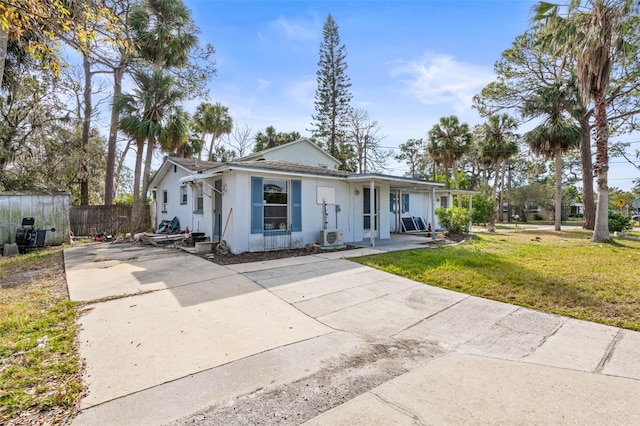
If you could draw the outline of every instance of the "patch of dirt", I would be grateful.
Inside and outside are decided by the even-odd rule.
[[[41,248],[40,252],[52,252],[52,255],[28,263],[28,267],[25,267],[23,262],[18,261],[18,257],[0,258],[0,263],[2,267],[0,271],[0,288],[13,288],[29,286],[34,286],[43,287],[43,283],[47,282],[47,289],[57,295],[68,297],[67,287],[62,248],[58,247]]]
[[[426,242],[422,245],[431,245],[442,246],[461,243],[462,242],[477,238],[476,234],[453,234],[437,233],[435,237],[437,239],[434,241]]]
[[[370,343],[361,354],[353,356],[342,356],[322,370],[297,381],[270,389],[259,389],[249,394],[239,396],[229,401],[216,405],[170,424],[174,426],[189,424],[198,426],[219,425],[298,425],[320,414],[344,403],[410,370],[430,362],[444,353],[440,347],[428,342],[405,339],[387,339]]]
[[[263,261],[286,258],[304,256],[321,253],[350,250],[356,248],[355,246],[348,246],[338,249],[325,250],[314,245],[313,247],[307,248],[283,250],[259,252],[247,252],[239,254],[225,253],[210,253],[199,255],[201,257],[221,265],[226,265],[244,263]]]
[[[316,245],[312,245],[306,248],[259,252],[247,252],[239,254],[225,253],[210,253],[199,255],[201,257],[221,265],[225,265],[254,262],[310,255],[319,253],[341,251],[356,249],[357,247],[348,245],[343,248],[326,250]],[[436,236],[436,241],[430,241],[421,244],[431,246],[440,246],[460,243],[477,237],[472,234],[450,234],[438,233]]]

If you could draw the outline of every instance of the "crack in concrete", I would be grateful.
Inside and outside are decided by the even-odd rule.
[[[532,355],[539,349],[552,337],[566,324],[569,319],[570,318],[565,318],[565,319],[557,328],[547,335],[543,337],[543,338],[540,342],[536,348],[535,348],[529,353],[523,357],[522,358],[523,361]]]
[[[597,374],[601,374],[608,361],[610,360],[614,353],[618,343],[623,338],[625,333],[623,329],[619,329],[615,336],[609,344],[602,358],[597,366],[593,372]]]
[[[396,402],[393,402],[384,398],[380,395],[373,391],[368,392],[379,400],[384,404],[387,405],[396,411],[412,419],[414,423],[420,426],[426,426],[427,424],[422,419],[419,415],[409,408],[403,405]]]
[[[434,313],[429,315],[422,319],[393,334],[389,337],[394,337],[398,334],[403,332],[413,327],[418,325],[423,322],[428,320],[454,307],[465,300],[473,296],[467,295],[467,296],[456,302]]]

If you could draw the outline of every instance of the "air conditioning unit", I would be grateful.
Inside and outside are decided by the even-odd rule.
[[[343,230],[333,229],[335,230],[320,230],[320,246],[334,246],[343,245],[344,241]]]

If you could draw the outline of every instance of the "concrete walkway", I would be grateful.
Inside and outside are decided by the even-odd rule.
[[[65,250],[65,263],[71,299],[88,302],[81,320],[81,354],[87,361],[85,379],[90,391],[82,402],[83,411],[73,424],[255,424],[366,424],[640,424],[640,333],[552,315],[432,287],[357,264],[342,258],[401,248],[424,247],[416,237],[385,246],[223,267],[176,250],[114,244],[79,247]]]

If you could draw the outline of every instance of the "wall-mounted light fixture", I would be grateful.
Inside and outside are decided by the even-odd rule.
[[[355,196],[359,196],[360,194],[360,193],[359,189],[355,189]]]

